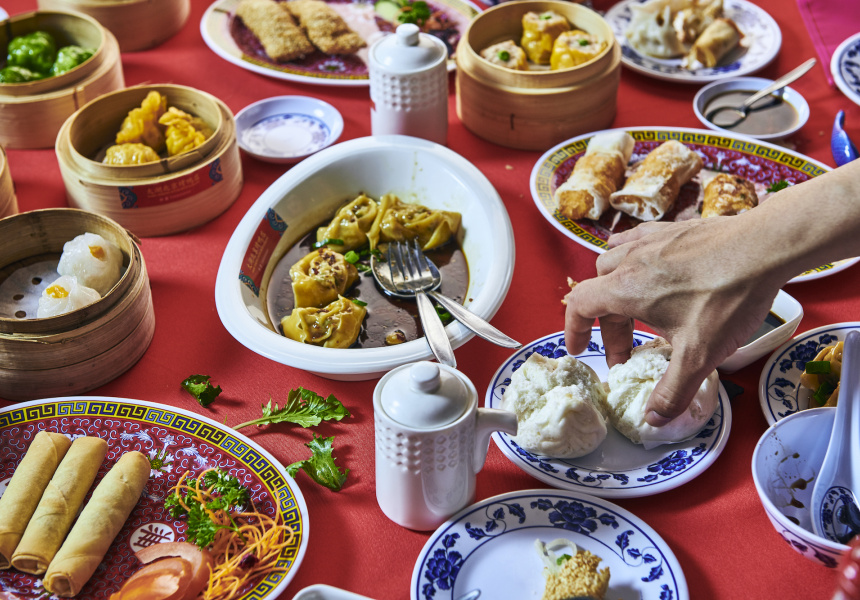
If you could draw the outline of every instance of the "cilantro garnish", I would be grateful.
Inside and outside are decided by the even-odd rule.
[[[422,0],[417,0],[413,1],[407,0],[398,0],[398,3],[401,7],[401,12],[397,18],[400,23],[412,23],[420,26],[424,25],[431,16],[431,12],[426,2]]]
[[[790,184],[784,180],[780,180],[773,183],[765,189],[768,192],[777,192],[785,188],[789,187]]]
[[[165,500],[165,507],[173,519],[186,518],[188,523],[187,540],[201,548],[205,548],[211,545],[218,530],[223,529],[235,529],[236,525],[230,517],[230,525],[220,524],[212,521],[207,511],[223,511],[228,514],[233,509],[242,509],[250,502],[250,493],[237,479],[226,472],[215,469],[204,473],[200,481],[190,478],[184,480],[183,484],[189,488],[181,498],[177,491],[172,491]],[[191,490],[197,489],[198,485],[214,498],[204,505],[196,497]]]
[[[272,400],[262,405],[262,417],[235,426],[234,430],[253,425],[259,426],[284,422],[294,423],[306,428],[317,425],[323,420],[335,420],[340,421],[343,417],[350,416],[350,412],[331,394],[326,399],[310,390],[300,387],[289,391],[285,406],[281,409],[276,402],[272,407]]]
[[[214,386],[208,381],[212,376],[198,374],[187,377],[181,384],[182,388],[192,395],[201,406],[207,407],[215,400],[222,390],[220,386]]]
[[[286,468],[289,475],[295,477],[299,469],[303,470],[316,482],[334,491],[339,491],[345,482],[349,471],[348,467],[342,471],[335,464],[335,460],[332,454],[333,436],[328,438],[318,437],[314,434],[313,439],[305,445],[313,451],[311,458],[293,463]]]

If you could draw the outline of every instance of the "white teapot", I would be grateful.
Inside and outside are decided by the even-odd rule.
[[[491,432],[502,431],[514,435],[517,431],[517,419],[514,413],[498,409],[478,408],[478,394],[472,382],[455,368],[429,362],[419,362],[400,366],[386,374],[379,382],[374,391],[376,485],[377,501],[384,514],[395,522],[410,529],[431,530],[474,500],[476,475],[484,465]]]

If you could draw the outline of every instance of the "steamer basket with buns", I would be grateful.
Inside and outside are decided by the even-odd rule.
[[[18,205],[13,182],[11,176],[7,158],[4,150],[0,146],[0,218],[12,215],[18,213]]]
[[[617,91],[620,79],[621,52],[610,26],[598,13],[575,3],[552,0],[524,0],[500,4],[481,13],[473,20],[459,42],[456,53],[456,107],[458,116],[467,129],[484,139],[508,147],[527,150],[543,150],[571,137],[610,126],[615,116]],[[522,36],[522,17],[528,12],[542,13],[550,10],[564,16],[571,25],[606,42],[606,47],[590,61],[574,67],[552,70],[545,67],[526,71],[518,71],[494,64],[481,57],[480,52],[491,45],[508,40],[519,41]]]
[[[228,107],[213,95],[185,86],[164,84],[137,86],[107,94],[82,107],[65,122],[57,137],[56,151],[70,206],[85,209],[111,218],[136,235],[142,237],[173,234],[204,224],[225,211],[240,195],[243,179],[234,119]],[[130,110],[139,106],[150,91],[157,91],[167,97],[167,103],[204,120],[213,130],[212,135],[200,146],[191,151],[157,161],[138,165],[107,165],[100,162],[106,148],[112,145],[124,119]]]
[[[87,102],[103,94],[124,88],[124,80],[120,58],[120,51],[116,38],[93,18],[83,14],[60,11],[37,11],[13,16],[5,21],[0,29],[0,45],[4,53],[11,39],[38,30],[50,32],[57,41],[58,47],[69,44],[96,49],[95,54],[82,64],[60,75],[26,83],[0,83],[0,145],[9,148],[53,148],[59,130],[68,117]]]
[[[159,45],[177,33],[187,21],[190,11],[190,0],[38,0],[38,7],[43,10],[71,10],[89,15],[113,33],[122,52],[140,51]]]
[[[83,393],[111,381],[134,365],[146,351],[154,334],[155,322],[149,281],[145,264],[135,239],[116,222],[95,214],[75,209],[63,208],[29,211],[0,220],[0,399],[21,400]],[[95,233],[116,244],[122,250],[124,271],[117,284],[99,300],[78,310],[48,318],[35,318],[40,292],[57,277],[56,265],[65,243],[86,232]]]

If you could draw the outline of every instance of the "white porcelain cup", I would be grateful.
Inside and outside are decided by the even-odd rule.
[[[456,369],[430,362],[420,362],[401,366],[384,375],[374,390],[376,489],[379,506],[387,517],[405,527],[418,530],[434,530],[450,516],[474,501],[476,476],[484,464],[491,432],[499,430],[515,435],[517,428],[516,414],[508,411],[478,407],[478,394],[472,382]]]

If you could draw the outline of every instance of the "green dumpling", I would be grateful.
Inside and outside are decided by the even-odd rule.
[[[10,42],[8,47],[7,66],[13,66],[22,67],[45,75],[49,73],[57,55],[56,42],[50,34],[44,31],[36,31],[31,33],[13,38]]]
[[[60,48],[57,53],[56,58],[50,70],[51,75],[58,75],[66,72],[78,66],[93,56],[95,50],[86,48],[75,45],[71,45]]]
[[[43,74],[32,71],[26,68],[14,66],[8,66],[0,69],[0,83],[20,83],[38,80],[45,77]]]

